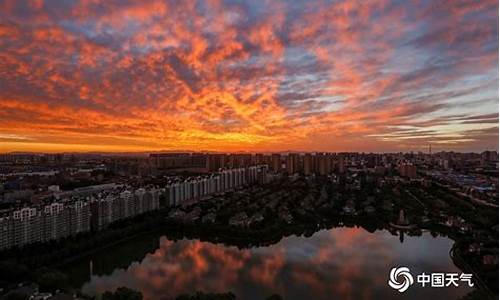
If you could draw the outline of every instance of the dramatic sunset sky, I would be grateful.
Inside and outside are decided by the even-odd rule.
[[[435,150],[477,151],[498,149],[498,1],[430,1],[403,0],[399,1],[261,1],[257,0],[237,1],[53,0],[0,0],[0,151],[140,151],[155,150],[276,151],[287,150],[310,151],[425,151],[431,143]]]

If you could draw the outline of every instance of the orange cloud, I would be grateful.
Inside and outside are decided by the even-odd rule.
[[[352,1],[305,3],[267,2],[262,3],[219,1],[175,3],[170,1],[101,1],[95,0],[64,4],[41,1],[0,1],[0,108],[0,135],[26,137],[21,141],[9,138],[2,141],[1,151],[40,149],[51,151],[90,149],[118,151],[122,148],[142,150],[177,149],[235,151],[295,150],[364,151],[417,150],[422,144],[437,143],[445,149],[474,150],[497,147],[498,135],[494,130],[498,124],[479,121],[458,126],[449,116],[498,112],[498,86],[494,83],[498,76],[498,52],[497,3],[488,1],[478,3],[455,1],[438,3],[378,1]],[[403,126],[407,137],[403,150],[400,138],[390,139]],[[437,118],[441,120],[439,127],[426,121]],[[481,101],[479,105],[466,107],[467,101]],[[473,130],[482,130],[483,134],[471,137]],[[449,138],[450,133],[461,138]]]

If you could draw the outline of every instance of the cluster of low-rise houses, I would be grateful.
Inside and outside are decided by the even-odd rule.
[[[487,176],[480,174],[462,174],[450,171],[446,172],[438,171],[429,171],[424,173],[436,182],[443,184],[453,190],[459,191],[464,194],[477,197],[488,200],[493,203],[498,203],[498,177]]]

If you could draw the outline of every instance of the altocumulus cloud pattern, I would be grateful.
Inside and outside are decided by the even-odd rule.
[[[496,147],[498,140],[498,1],[228,1],[150,1],[128,0],[84,1],[2,0],[0,7],[0,150],[126,150],[193,149],[236,151],[240,150],[401,151],[419,149],[431,143],[445,150],[482,150]]]

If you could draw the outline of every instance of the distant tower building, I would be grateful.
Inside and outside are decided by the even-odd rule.
[[[311,153],[306,153],[304,156],[304,174],[307,176],[312,174],[313,172],[313,159]]]
[[[290,153],[287,157],[287,163],[286,165],[288,174],[294,174],[298,172],[299,170],[299,154],[294,153]]]
[[[338,160],[338,173],[341,174],[345,173],[345,161],[343,156],[340,156]]]
[[[224,154],[209,154],[207,155],[206,164],[206,169],[210,172],[215,172],[219,170],[220,169],[225,167],[225,159],[226,155]]]
[[[259,165],[264,164],[266,163],[264,155],[261,153],[259,153],[255,155],[254,160],[255,160],[254,163],[255,165]]]
[[[486,167],[493,166],[497,161],[498,163],[498,153],[495,151],[485,151],[481,153],[481,165],[482,167]]]
[[[279,154],[272,154],[271,158],[272,162],[272,169],[274,172],[278,172],[281,171],[281,155]]]

